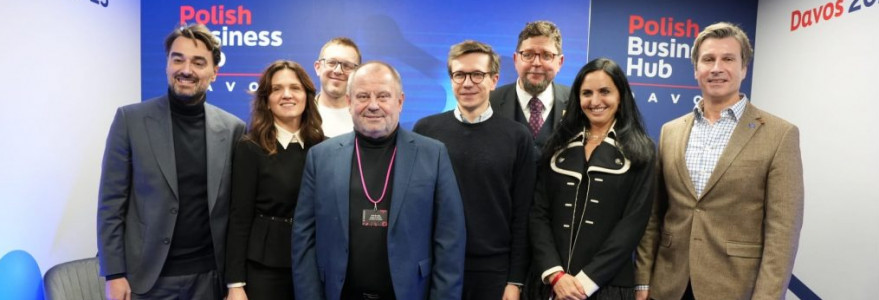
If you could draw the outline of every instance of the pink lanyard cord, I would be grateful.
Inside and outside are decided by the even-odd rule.
[[[369,195],[365,180],[363,173],[358,139],[355,137],[355,150],[358,164],[358,168],[363,189],[366,196],[369,201],[374,204],[374,208],[377,209],[377,205],[382,201],[385,196],[389,181],[391,171],[394,163],[395,157],[397,151],[397,147],[395,145],[392,155],[387,171],[383,189],[380,197],[376,201]]]

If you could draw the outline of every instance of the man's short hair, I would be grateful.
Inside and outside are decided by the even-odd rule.
[[[691,60],[695,68],[697,66],[700,53],[699,48],[704,41],[709,38],[720,39],[731,37],[735,38],[740,43],[741,51],[742,66],[745,67],[750,63],[753,57],[753,50],[749,39],[744,31],[739,27],[731,23],[725,22],[720,22],[708,26],[703,31],[699,33],[694,42],[691,52]]]
[[[221,48],[220,41],[216,39],[207,27],[201,24],[193,24],[189,25],[182,25],[178,27],[167,36],[165,40],[165,48],[166,58],[170,53],[170,49],[173,43],[177,38],[182,36],[186,38],[192,39],[195,44],[198,41],[202,41],[211,53],[214,66],[218,66],[221,58]]]
[[[345,37],[337,37],[330,40],[323,45],[320,51],[318,60],[319,59],[323,58],[324,52],[329,45],[338,45],[345,46],[353,48],[357,56],[357,61],[354,63],[360,64],[362,58],[361,53],[358,47],[354,42],[354,41],[349,38]]]
[[[500,59],[496,52],[488,44],[473,40],[466,40],[462,42],[454,45],[450,49],[448,56],[447,68],[450,76],[452,72],[451,67],[451,61],[466,54],[475,53],[481,53],[489,55],[490,59],[489,66],[489,72],[496,74],[499,72]]]
[[[562,54],[562,40],[560,31],[556,25],[550,21],[538,20],[539,21],[530,22],[526,24],[524,29],[519,34],[516,48],[517,52],[520,48],[524,40],[534,37],[543,36],[548,38],[553,41],[559,54]]]
[[[349,79],[347,83],[347,93],[351,96],[351,91],[353,87],[353,82],[356,80],[353,80],[358,72],[368,66],[374,65],[378,65],[385,68],[389,70],[398,88],[398,97],[402,92],[402,84],[401,77],[398,71],[394,67],[387,63],[380,61],[370,61],[360,65],[349,75]]]

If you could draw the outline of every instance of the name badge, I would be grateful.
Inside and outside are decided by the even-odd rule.
[[[362,213],[362,226],[369,227],[388,227],[388,214],[387,210],[382,209],[378,210],[374,209],[364,209]]]

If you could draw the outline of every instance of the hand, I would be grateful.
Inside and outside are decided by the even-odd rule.
[[[584,300],[587,296],[584,289],[581,285],[579,281],[574,277],[569,274],[564,274],[556,283],[553,287],[553,291],[556,296],[555,299],[560,300]],[[550,278],[554,278],[558,273],[554,273]]]
[[[512,284],[507,284],[504,291],[502,300],[520,300],[520,287]]]
[[[649,290],[638,290],[640,291],[635,291],[635,299],[638,300],[648,300],[649,298]]]
[[[131,300],[131,291],[129,283],[125,277],[119,278],[107,281],[105,285],[105,293],[107,300]]]
[[[248,300],[248,298],[245,292],[243,287],[236,287],[232,288],[228,288],[228,295],[226,299],[229,300]]]

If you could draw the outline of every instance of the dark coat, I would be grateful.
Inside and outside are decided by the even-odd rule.
[[[600,288],[608,284],[627,287],[634,286],[634,265],[633,254],[643,233],[650,214],[654,192],[654,164],[652,160],[639,167],[633,166],[616,145],[615,133],[612,129],[602,143],[594,149],[587,166],[585,161],[583,133],[573,137],[566,147],[556,152],[549,161],[542,161],[538,171],[538,180],[535,192],[535,200],[530,218],[530,231],[537,274],[559,267],[574,277],[581,271]]]

